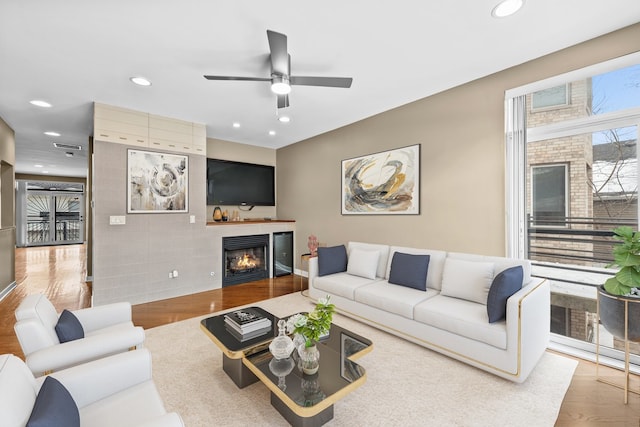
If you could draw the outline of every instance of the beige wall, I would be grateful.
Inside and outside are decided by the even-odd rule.
[[[207,157],[218,159],[268,165],[276,165],[276,150],[272,149],[243,144],[235,143],[217,139],[207,138]],[[249,211],[240,211],[240,218],[263,218],[267,217],[272,218],[276,218],[276,207],[261,206],[257,206]],[[228,210],[229,216],[233,210],[239,210],[238,206],[221,206],[222,210]],[[213,212],[214,206],[207,206],[207,218],[212,221]],[[278,204],[278,191],[276,188],[276,204]],[[280,219],[294,219],[288,218],[280,217]],[[275,174],[279,173],[278,167]],[[276,180],[279,178],[276,174]]]
[[[406,105],[345,127],[278,150],[277,155],[278,185],[277,217],[297,219],[296,254],[305,253],[307,236],[312,233],[328,245],[340,244],[352,240],[497,255],[505,254],[505,189],[504,94],[506,90],[640,50],[640,23],[630,27]],[[421,144],[421,214],[416,216],[342,216],[340,212],[340,160],[413,144]]]
[[[0,117],[0,292],[15,281],[15,174],[14,170],[15,162],[15,132]]]

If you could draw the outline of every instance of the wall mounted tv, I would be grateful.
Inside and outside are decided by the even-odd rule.
[[[263,165],[207,158],[207,205],[267,206],[275,206],[275,170],[274,166]]]

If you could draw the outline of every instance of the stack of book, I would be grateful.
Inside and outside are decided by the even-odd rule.
[[[257,311],[250,308],[245,308],[225,314],[224,318],[226,329],[236,338],[241,341],[243,341],[263,335],[272,329],[272,321]]]

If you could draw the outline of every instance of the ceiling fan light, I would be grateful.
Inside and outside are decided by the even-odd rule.
[[[272,81],[271,90],[276,94],[281,95],[285,95],[291,92],[291,88],[289,84],[289,79],[285,76],[276,76],[272,76]]]

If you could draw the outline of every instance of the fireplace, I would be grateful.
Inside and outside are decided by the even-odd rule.
[[[223,249],[223,268],[224,274],[222,280],[222,287],[263,279],[269,277],[269,234],[259,235],[223,237],[222,241]]]

